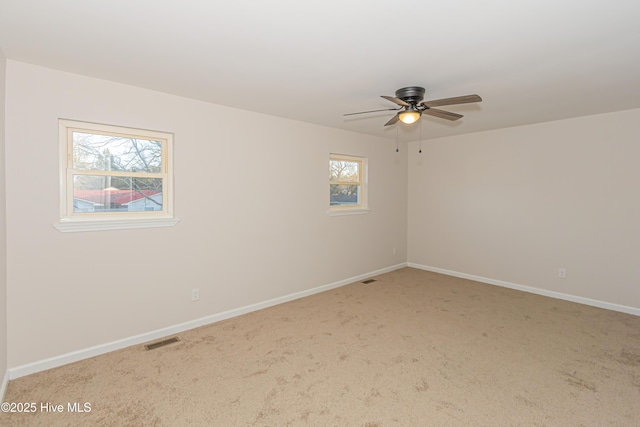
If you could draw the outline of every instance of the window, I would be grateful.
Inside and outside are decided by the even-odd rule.
[[[330,212],[335,213],[352,211],[367,212],[367,193],[366,189],[367,173],[366,169],[367,165],[367,159],[365,158],[335,154],[331,154],[329,162],[330,167],[329,174],[330,206]]]
[[[109,229],[155,227],[175,225],[177,221],[173,216],[172,195],[172,134],[160,132],[65,120],[60,120],[60,222],[54,226],[62,231],[80,231]]]

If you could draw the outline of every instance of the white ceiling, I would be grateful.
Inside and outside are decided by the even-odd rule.
[[[616,111],[640,107],[640,0],[450,0],[446,2],[422,0],[292,0],[250,1],[190,0],[170,1],[148,0],[0,0],[0,47],[7,58],[295,120],[396,139],[396,128],[383,126],[394,112],[384,112],[345,118],[343,113],[395,107],[379,95],[394,95],[396,88],[421,85],[427,89],[426,100],[478,93],[484,102],[440,108],[466,115],[456,123],[428,116],[421,120],[423,139]],[[415,137],[418,127],[403,127],[401,132]]]

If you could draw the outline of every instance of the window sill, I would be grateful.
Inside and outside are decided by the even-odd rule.
[[[74,232],[101,231],[125,229],[168,227],[175,226],[180,220],[176,218],[157,218],[155,219],[139,219],[121,220],[93,221],[89,220],[85,221],[63,221],[52,224],[56,229],[62,232]]]
[[[327,211],[327,214],[331,216],[337,216],[354,215],[365,214],[370,213],[371,209],[366,208],[364,209],[351,209],[337,210],[333,210]]]

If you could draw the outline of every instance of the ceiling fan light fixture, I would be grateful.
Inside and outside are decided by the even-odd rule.
[[[405,124],[411,124],[420,120],[422,113],[447,120],[454,121],[463,117],[463,115],[433,108],[446,105],[452,105],[481,102],[482,98],[477,94],[432,100],[425,102],[423,100],[425,92],[425,88],[415,86],[398,89],[395,97],[382,95],[381,97],[396,104],[396,108],[392,108],[344,114],[346,116],[383,111],[396,111],[393,117],[386,122],[384,126],[390,126],[394,125],[399,121]]]
[[[421,115],[421,113],[417,111],[413,110],[409,110],[399,113],[398,117],[401,122],[406,124],[410,124],[414,123],[420,119]]]

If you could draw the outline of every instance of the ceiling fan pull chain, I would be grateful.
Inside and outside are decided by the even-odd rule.
[[[422,124],[422,119],[420,122],[420,144],[419,153],[422,153],[422,129],[423,125]]]
[[[399,152],[398,143],[398,133],[399,125],[397,125],[396,128],[396,152]]]

